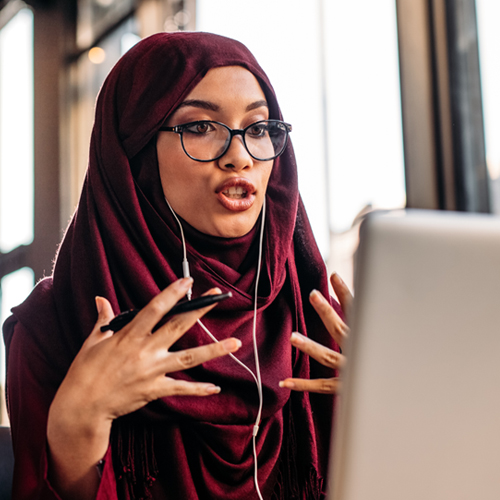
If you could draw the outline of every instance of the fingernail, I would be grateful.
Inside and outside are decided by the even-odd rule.
[[[334,281],[335,281],[339,284],[343,284],[344,283],[341,277],[335,272],[333,274],[332,272],[332,277]]]
[[[221,392],[221,388],[218,386],[210,386],[206,388],[206,392],[209,394],[217,394]]]
[[[189,277],[185,278],[183,278],[178,280],[176,284],[182,289],[187,288],[192,285],[193,281],[194,281],[193,278]]]
[[[292,389],[295,388],[295,384],[293,382],[289,381],[280,381],[279,383],[279,387],[284,388]]]
[[[222,292],[220,288],[216,287],[211,289],[210,289],[203,293],[202,296],[206,296],[218,294],[222,294]]]
[[[96,306],[98,314],[100,314],[102,310],[102,302],[101,297],[97,296],[96,295],[95,300]]]
[[[221,341],[222,346],[226,352],[233,352],[237,350],[241,347],[242,343],[239,339],[232,338]]]
[[[300,344],[304,343],[304,341],[303,337],[296,332],[293,332],[291,336],[291,341],[296,344]]]
[[[318,290],[314,289],[313,289],[310,294],[310,301],[314,304],[319,304],[324,300],[322,295]]]

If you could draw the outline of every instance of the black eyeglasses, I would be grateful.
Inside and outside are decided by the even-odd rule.
[[[261,161],[271,160],[279,156],[285,149],[288,139],[288,134],[293,129],[291,125],[279,120],[265,120],[256,122],[243,129],[232,129],[220,122],[202,120],[171,127],[160,127],[161,131],[174,132],[180,134],[181,142],[184,151],[191,159],[202,162],[214,161],[222,157],[229,149],[232,139],[236,135],[241,135],[245,148],[254,159]]]

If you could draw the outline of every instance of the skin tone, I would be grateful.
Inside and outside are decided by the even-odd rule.
[[[179,134],[170,132],[159,132],[157,142],[157,150],[161,181],[164,193],[174,211],[187,222],[203,233],[215,236],[232,238],[245,235],[253,228],[260,214],[273,164],[273,161],[259,161],[252,158],[244,146],[241,135],[234,137],[227,152],[219,159],[212,162],[204,163],[193,160],[186,155],[182,148]],[[165,125],[174,126],[200,120],[208,120],[221,122],[233,129],[242,129],[256,121],[269,119],[269,112],[263,91],[253,74],[238,65],[211,69],[170,117]],[[253,204],[246,210],[233,210],[222,204],[220,190],[229,182],[240,182],[245,186],[252,185],[255,191],[247,194],[246,199],[253,197]]]
[[[114,419],[134,411],[156,399],[175,395],[214,396],[220,392],[220,388],[210,383],[190,383],[169,378],[168,373],[186,369],[238,350],[242,342],[234,338],[184,351],[170,352],[169,348],[201,317],[216,305],[175,316],[152,335],[152,329],[177,301],[184,297],[192,284],[192,279],[182,279],[173,283],[152,300],[126,327],[116,333],[100,331],[100,327],[109,323],[115,314],[106,298],[96,297],[98,319],[94,328],[74,360],[51,405],[48,416],[47,433],[49,452],[49,479],[62,498],[81,500],[95,498],[100,481],[96,466],[108,449],[111,426]],[[184,153],[178,133],[160,132],[157,139],[158,160],[163,190],[174,211],[195,228],[209,235],[225,237],[237,237],[247,234],[254,226],[260,214],[274,161],[256,161],[246,150],[240,136],[234,137],[227,152],[217,161],[201,163],[191,159]],[[242,129],[254,122],[270,118],[264,94],[254,76],[242,67],[224,67],[210,70],[168,120],[167,127],[199,120],[219,121],[234,129]],[[348,331],[347,327],[319,292],[312,292],[310,300],[334,339],[341,345]],[[344,357],[294,332],[291,339],[292,344],[325,365],[334,368],[341,367]],[[280,385],[294,390],[332,393],[338,389],[338,380],[314,380],[286,379]],[[349,307],[351,299],[348,289],[339,278],[333,275],[332,284],[344,311]],[[243,187],[247,194],[235,196],[227,191],[228,186]],[[222,293],[216,287],[206,293]]]
[[[344,345],[350,330],[330,304],[329,300],[325,299],[319,291],[313,290],[310,295],[310,302],[321,318],[331,336],[342,349]],[[291,342],[293,346],[307,354],[322,364],[333,369],[341,369],[345,363],[345,357],[341,354],[334,351],[294,331],[291,337]],[[328,394],[338,393],[340,386],[339,378],[319,379],[302,379],[288,378],[280,382],[280,387],[298,391],[305,391]],[[348,314],[353,298],[348,288],[338,274],[333,273],[329,279],[340,303],[344,316]]]
[[[238,350],[242,343],[238,339],[230,338],[221,342],[177,352],[170,352],[169,348],[202,316],[215,306],[175,316],[152,335],[152,329],[177,301],[184,297],[193,282],[190,278],[176,281],[154,298],[134,319],[131,323],[115,334],[110,331],[102,333],[100,327],[109,323],[115,315],[108,300],[100,297],[95,298],[99,315],[96,325],[74,360],[51,405],[48,418],[47,435],[50,452],[50,479],[62,497],[75,500],[95,498],[99,483],[96,465],[107,451],[112,422],[119,416],[130,413],[158,398],[179,395],[210,396],[220,392],[220,388],[210,383],[191,383],[170,378],[165,374],[189,368]],[[221,293],[216,287],[208,293]]]

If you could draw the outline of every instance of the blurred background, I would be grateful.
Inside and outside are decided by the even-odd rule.
[[[356,248],[359,222],[368,210],[406,207],[500,213],[500,2],[493,0],[233,0],[0,0],[0,299],[2,324],[12,307],[22,301],[39,278],[50,275],[55,251],[77,203],[87,164],[95,100],[103,80],[116,61],[140,39],[159,31],[202,30],[237,38],[249,47],[273,82],[286,121],[293,124],[292,140],[298,160],[300,188],[319,247],[330,270],[339,272],[351,287],[353,282],[352,256]],[[0,348],[0,386],[5,386],[3,344]],[[0,423],[7,423],[5,405],[2,401]]]

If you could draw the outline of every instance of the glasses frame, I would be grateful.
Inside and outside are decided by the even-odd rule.
[[[232,142],[233,136],[240,135],[245,148],[249,155],[254,159],[258,161],[269,161],[274,159],[281,155],[285,149],[289,138],[289,134],[292,130],[292,125],[280,120],[260,120],[249,125],[243,129],[232,129],[223,123],[213,120],[200,120],[191,122],[171,127],[161,126],[159,131],[173,132],[180,135],[181,143],[183,150],[188,157],[196,161],[206,163],[218,160],[219,159],[226,154]],[[183,139],[183,134],[184,130],[194,125],[205,123],[215,123],[227,129],[230,135],[227,145],[221,154],[214,158],[209,160],[201,160],[190,155],[186,150]],[[250,152],[246,143],[245,136],[246,131],[257,124],[264,123],[272,123],[281,124],[284,126],[286,134],[285,140],[282,148],[280,152],[271,157],[263,159],[256,157]]]

